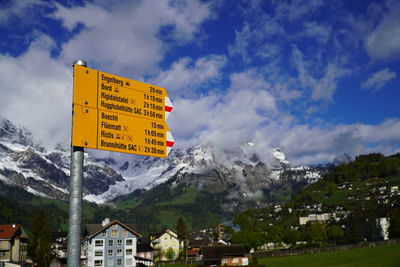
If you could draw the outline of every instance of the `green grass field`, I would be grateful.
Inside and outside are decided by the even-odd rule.
[[[343,251],[320,253],[307,255],[291,256],[267,258],[260,258],[258,262],[264,264],[268,267],[289,266],[297,267],[328,266],[338,266],[343,267],[358,266],[362,267],[377,266],[381,267],[384,266],[400,266],[400,244],[390,245],[367,248],[363,248]]]
[[[294,256],[275,257],[267,258],[259,258],[258,263],[263,264],[267,267],[314,267],[318,266],[355,267],[400,267],[400,244],[390,245],[341,251]],[[168,265],[161,265],[164,267],[185,267],[190,266],[187,264],[172,264]]]

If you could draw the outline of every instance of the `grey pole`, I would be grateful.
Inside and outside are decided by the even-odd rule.
[[[75,267],[80,266],[80,254],[81,246],[80,242],[81,234],[81,224],[82,202],[82,188],[83,174],[84,152],[84,147],[79,147],[73,146],[71,152],[70,180],[69,187],[69,211],[68,232],[67,263],[68,267]],[[82,60],[78,60],[73,63],[75,64],[87,67],[87,62]]]

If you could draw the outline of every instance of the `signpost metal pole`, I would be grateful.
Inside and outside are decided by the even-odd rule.
[[[83,174],[84,152],[84,148],[82,147],[73,146],[71,153],[70,181],[69,186],[69,210],[68,233],[67,263],[68,267],[75,267],[80,266],[80,251],[81,247],[80,243],[81,233],[81,224],[82,202],[82,188]],[[82,60],[78,60],[74,62],[74,64],[87,67],[87,62]]]

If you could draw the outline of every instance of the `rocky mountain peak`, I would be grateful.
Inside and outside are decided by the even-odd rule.
[[[286,157],[282,149],[278,148],[274,148],[272,151],[272,154],[274,158],[274,162],[272,164],[273,167],[276,168],[282,168],[287,167],[291,164],[290,163],[287,159],[286,161]]]
[[[85,199],[99,203],[110,201],[117,197],[130,194],[136,190],[151,190],[159,185],[172,181],[171,183],[183,183],[189,186],[212,191],[223,192],[231,197],[238,196],[238,201],[243,197],[257,197],[263,195],[263,190],[269,188],[275,184],[287,183],[287,179],[283,177],[282,170],[290,167],[282,150],[276,147],[272,152],[274,162],[262,162],[255,152],[256,143],[247,142],[227,151],[214,147],[203,145],[198,145],[184,150],[175,148],[167,159],[129,155],[114,157],[110,154],[106,157],[98,157],[96,153],[85,152],[84,181],[84,186],[83,190]],[[36,194],[53,198],[67,199],[68,193],[68,186],[70,151],[59,146],[49,152],[34,143],[32,134],[24,128],[15,126],[12,122],[5,120],[0,122],[0,179],[8,183],[19,185]]]
[[[33,138],[32,133],[25,128],[21,127],[18,127],[10,121],[6,119],[4,119],[0,121],[0,140],[5,141],[7,141],[14,144],[18,144],[26,146],[33,146]]]

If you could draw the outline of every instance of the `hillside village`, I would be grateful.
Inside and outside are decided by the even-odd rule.
[[[175,228],[165,228],[156,233],[142,234],[137,230],[136,224],[109,218],[99,219],[99,224],[85,224],[82,232],[81,245],[81,266],[153,266],[163,262],[183,262],[207,265],[248,265],[251,258],[260,253],[277,250],[281,251],[312,247],[334,247],[346,244],[365,244],[381,240],[394,241],[400,237],[400,222],[399,155],[385,157],[379,154],[361,155],[354,161],[337,167],[319,180],[311,184],[292,197],[290,201],[279,203],[271,203],[268,207],[257,209],[249,209],[237,214],[229,225],[218,224],[214,227],[192,232],[187,226],[183,218],[179,218]],[[33,220],[29,235],[22,224],[0,224],[0,266],[32,266],[35,262],[40,266],[66,266],[67,252],[67,232],[59,230],[54,233],[54,225],[50,225],[49,215],[42,211]]]
[[[140,234],[134,230],[135,226],[130,224],[125,224],[116,220],[105,219],[99,224],[87,224],[84,228],[81,241],[81,266],[153,266],[161,262],[172,262],[177,260],[187,262],[202,262],[206,265],[224,264],[233,265],[248,265],[248,253],[242,245],[231,245],[220,237],[224,234],[222,225],[197,232],[184,232],[185,238],[178,236],[177,230],[165,229],[158,233],[154,233],[146,237]],[[39,263],[28,256],[28,248],[29,238],[22,226],[18,224],[0,225],[0,238],[1,242],[0,249],[0,266],[37,266],[66,266],[67,260],[67,231],[61,231],[54,233],[49,240],[48,247],[49,251],[44,255],[45,259],[39,257]],[[43,246],[45,240],[40,236],[42,244],[35,242],[38,247]],[[43,265],[43,260],[49,262]],[[217,236],[212,237],[217,232]]]

